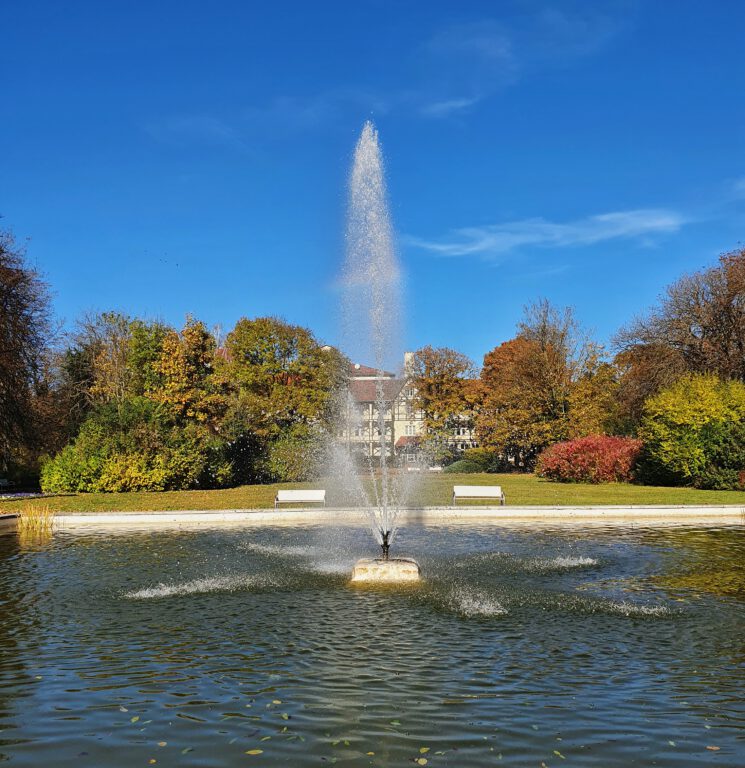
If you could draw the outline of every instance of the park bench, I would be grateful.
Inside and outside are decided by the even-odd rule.
[[[458,499],[499,499],[501,505],[505,505],[505,496],[500,486],[468,486],[457,485],[453,487],[452,502],[454,506]]]
[[[315,503],[322,503],[325,507],[326,499],[326,490],[301,489],[302,490],[278,490],[276,494],[274,505],[275,510],[281,503],[292,503],[296,504]]]

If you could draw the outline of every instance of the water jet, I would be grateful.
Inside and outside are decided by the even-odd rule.
[[[374,365],[375,403],[370,415],[370,441],[367,447],[367,462],[374,498],[369,498],[349,457],[337,456],[343,466],[337,474],[346,475],[346,481],[356,482],[356,496],[361,499],[368,516],[373,534],[382,551],[380,559],[363,558],[354,567],[352,581],[411,581],[419,578],[420,568],[414,560],[390,558],[390,548],[396,536],[398,512],[405,502],[411,481],[391,472],[388,413],[392,406],[389,384],[391,375],[386,372],[401,336],[398,326],[401,316],[401,276],[394,245],[393,229],[387,201],[382,156],[377,131],[369,120],[364,125],[355,149],[349,184],[349,200],[347,216],[343,314],[346,340],[352,349],[371,355]],[[349,419],[354,410],[347,401],[340,410],[348,419],[342,432],[350,433],[353,427]]]

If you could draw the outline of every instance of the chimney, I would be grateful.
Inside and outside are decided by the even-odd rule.
[[[412,376],[413,372],[414,357],[415,353],[410,351],[404,352],[404,376]]]

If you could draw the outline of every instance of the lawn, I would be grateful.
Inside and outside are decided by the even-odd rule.
[[[564,484],[551,482],[526,474],[444,474],[424,476],[417,480],[419,484],[411,502],[412,506],[450,505],[453,484],[502,485],[508,504],[513,506],[532,505],[547,506],[560,505],[641,505],[680,504],[699,505],[742,504],[745,509],[745,493],[734,491],[705,491],[686,488],[671,488],[622,484]],[[252,509],[272,507],[276,489],[281,488],[326,487],[323,480],[315,483],[241,486],[233,489],[160,492],[156,493],[136,492],[130,493],[58,495],[32,501],[0,500],[0,513],[15,511],[25,504],[48,504],[56,511],[64,512],[145,511],[238,509]],[[329,492],[329,504],[340,505],[345,501]]]

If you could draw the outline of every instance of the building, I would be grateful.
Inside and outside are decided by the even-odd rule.
[[[402,465],[418,463],[422,438],[425,432],[424,413],[416,408],[416,389],[408,372],[413,353],[406,353],[404,360],[404,374],[398,378],[393,372],[380,371],[358,363],[350,366],[349,372],[348,395],[343,429],[340,436],[351,452],[361,457],[377,459],[381,454],[380,426],[381,422],[378,410],[378,391],[381,391],[384,410],[382,421],[385,438],[385,453]],[[461,423],[453,429],[453,433],[448,439],[448,444],[454,452],[459,453],[477,445],[470,423],[464,415]]]

